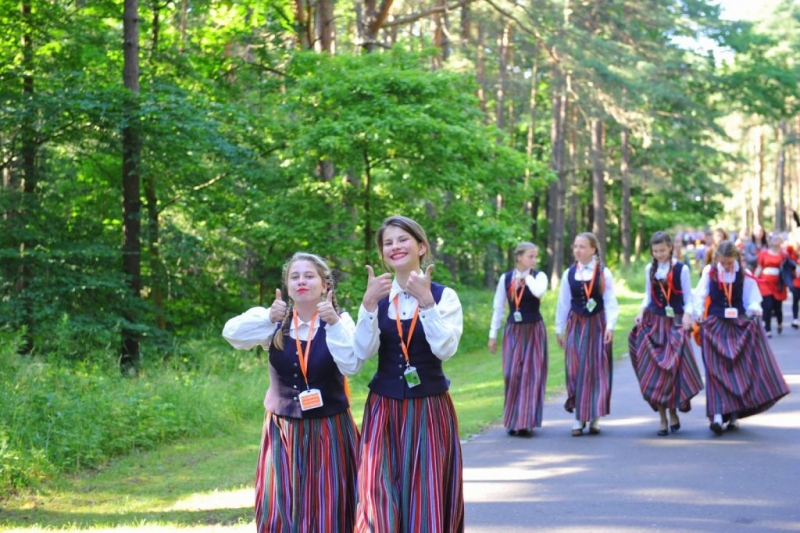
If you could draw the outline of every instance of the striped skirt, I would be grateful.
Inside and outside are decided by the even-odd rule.
[[[576,419],[585,422],[610,413],[610,402],[612,386],[612,343],[604,344],[606,322],[605,313],[599,313],[588,317],[570,312],[567,319],[565,335],[565,354],[567,398],[564,408],[571,413],[577,410]]]
[[[464,512],[462,454],[455,411],[449,393],[428,397],[399,400],[384,397],[371,392],[366,401],[362,431],[358,477],[358,498],[356,525],[356,532],[402,533],[437,533],[460,532],[464,530]]]
[[[518,430],[541,427],[544,398],[548,369],[547,331],[542,320],[532,323],[507,323],[504,328],[502,353],[505,390],[504,425],[507,429]]]
[[[694,357],[690,332],[684,330],[674,318],[659,315],[645,310],[641,325],[633,327],[628,339],[630,357],[644,398],[655,411],[661,406],[686,412],[691,409],[690,400],[703,388],[702,379]]]
[[[308,419],[290,418],[267,412],[264,424],[256,475],[256,494],[255,513],[258,533],[281,533],[326,532],[349,533],[353,531],[355,511],[358,433],[351,412],[347,411],[328,417]]]
[[[707,415],[722,414],[725,421],[732,412],[742,418],[762,412],[768,409],[790,392],[758,318],[748,318],[726,319],[712,316],[701,322],[701,335],[703,359],[706,370],[706,385]]]

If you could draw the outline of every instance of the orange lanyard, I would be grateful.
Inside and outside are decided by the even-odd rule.
[[[732,307],[732,295],[733,281],[727,284],[724,280],[724,270],[722,275],[719,280],[721,284],[728,303],[728,307]],[[735,277],[735,270],[734,275]]]
[[[311,321],[309,333],[306,342],[306,347],[305,352],[303,351],[299,337],[299,321],[296,307],[293,311],[293,319],[295,330],[295,338],[300,368],[307,386],[308,388],[307,370],[307,366],[310,349],[318,316],[318,312],[314,314]]]
[[[520,305],[525,288],[524,278],[519,278],[521,279],[512,281],[509,287],[509,293],[513,295],[515,304],[515,307],[518,311]]]
[[[401,343],[401,347],[407,363],[410,363],[408,351],[408,346],[411,341],[417,321],[419,314],[419,307],[416,308],[414,314],[408,334],[407,340],[404,341],[402,324],[400,319],[399,302],[399,294],[393,299],[396,312],[396,324]]]
[[[582,285],[587,298],[588,299],[590,298],[592,293],[594,284],[596,277],[598,266],[596,262],[593,272],[591,280],[587,290],[587,288],[585,281],[581,280]]]
[[[672,278],[674,273],[671,266],[667,276],[667,290],[661,282],[661,281],[657,279],[655,280],[658,284],[661,289],[662,293],[666,298],[666,305],[669,306],[673,287]],[[653,298],[658,306],[661,307],[660,301],[658,302],[657,298]]]

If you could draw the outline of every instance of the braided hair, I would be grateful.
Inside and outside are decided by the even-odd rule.
[[[718,262],[723,258],[733,258],[738,259],[740,269],[743,274],[745,273],[745,264],[742,255],[736,246],[735,243],[729,240],[724,240],[720,242],[715,251],[714,264],[713,264],[710,278],[715,280],[718,279],[716,270]]]
[[[325,285],[328,291],[332,291],[332,304],[337,314],[340,312],[335,290],[335,283],[332,270],[322,258],[314,254],[303,252],[298,252],[293,255],[291,259],[284,264],[282,271],[282,282],[284,289],[288,295],[288,276],[293,264],[298,261],[307,261],[314,264],[317,272]],[[273,340],[276,347],[282,350],[284,347],[284,337],[288,335],[289,331],[294,307],[294,303],[290,297],[286,315],[281,326],[275,334]]]

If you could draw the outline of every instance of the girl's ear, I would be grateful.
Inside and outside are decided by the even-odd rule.
[[[422,243],[420,245],[420,252],[419,257],[422,258],[426,254],[427,250],[426,244]]]

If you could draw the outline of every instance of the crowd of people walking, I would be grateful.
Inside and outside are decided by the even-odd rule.
[[[255,307],[227,321],[222,334],[236,349],[264,348],[269,355],[270,384],[264,401],[265,415],[256,475],[256,518],[258,533],[308,531],[422,531],[455,532],[464,530],[463,465],[457,418],[442,364],[456,354],[463,328],[461,303],[454,289],[434,282],[430,243],[424,229],[410,217],[394,216],[385,219],[376,236],[376,247],[386,272],[378,275],[372,265],[366,265],[366,288],[355,320],[338,305],[331,268],[320,256],[298,251],[284,266],[282,284],[269,308]],[[681,251],[683,242],[660,230],[650,237],[650,261],[644,269],[645,295],[628,337],[629,355],[645,401],[659,415],[658,436],[665,437],[682,429],[679,414],[689,412],[692,399],[705,388],[708,426],[716,436],[738,428],[741,419],[767,410],[789,391],[768,341],[774,317],[779,335],[784,327],[781,305],[790,291],[794,297],[792,326],[797,328],[800,285],[797,247],[774,235],[763,238],[758,230],[745,242],[738,243],[720,228],[706,245],[698,282],[692,287],[692,266]],[[619,315],[614,276],[603,261],[603,250],[594,233],[578,233],[572,245],[574,262],[561,274],[553,319],[557,343],[564,353],[566,408],[573,418],[572,437],[601,434],[600,420],[611,413],[613,338]],[[548,288],[548,277],[538,269],[539,249],[533,242],[520,242],[514,250],[514,266],[498,278],[489,328],[488,351],[497,353],[500,327],[504,394],[503,424],[509,436],[529,436],[541,428],[550,354],[541,302]],[[370,380],[360,433],[350,411],[348,376],[360,371],[365,361],[377,355],[377,370]],[[694,342],[700,347],[706,380],[694,358]]]

